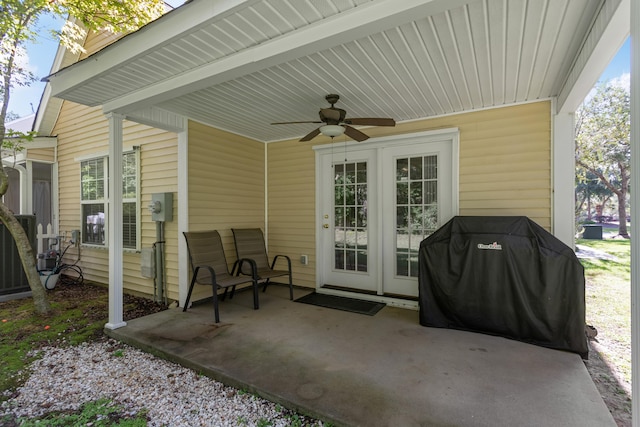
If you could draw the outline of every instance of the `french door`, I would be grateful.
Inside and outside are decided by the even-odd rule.
[[[378,174],[376,152],[372,150],[354,150],[349,152],[347,158],[329,154],[322,157],[323,181],[326,186],[323,190],[322,215],[323,262],[322,267],[325,285],[329,285],[377,293],[379,281],[377,263],[375,259],[379,236],[374,228],[378,221],[378,212],[369,208],[378,204],[378,194],[375,183],[375,178]]]
[[[318,173],[317,179],[319,232],[318,241],[318,287],[331,286],[367,293],[395,297],[414,297],[418,295],[418,254],[420,242],[457,213],[457,130],[446,132],[423,133],[399,138],[378,139],[369,143],[341,144],[316,148]]]
[[[382,150],[383,161],[385,165],[381,185],[385,201],[382,205],[382,230],[383,244],[380,249],[383,255],[384,264],[382,282],[383,294],[418,297],[418,254],[421,241],[458,213],[454,203],[455,195],[451,174],[452,162],[452,145],[445,141],[436,141],[431,143],[402,146]]]

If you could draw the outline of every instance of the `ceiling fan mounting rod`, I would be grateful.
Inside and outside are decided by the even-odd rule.
[[[340,99],[339,95],[335,94],[327,94],[325,98],[331,105],[332,108],[336,102]]]

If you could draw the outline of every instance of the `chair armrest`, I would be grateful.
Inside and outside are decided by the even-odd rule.
[[[287,262],[288,266],[288,271],[291,271],[291,261],[289,256],[285,255],[276,255],[273,260],[271,265],[271,269],[273,270],[279,257],[285,258]]]
[[[197,277],[198,273],[201,268],[207,269],[210,273],[211,275],[212,285],[217,285],[216,275],[214,269],[208,265],[199,265],[195,267],[193,275],[194,278],[197,282]]]
[[[248,263],[250,265],[251,271],[251,276],[254,281],[256,281],[259,279],[257,270],[258,271],[256,263],[253,259],[246,258],[242,258],[238,260],[237,259],[238,266],[237,270],[236,275],[240,275],[242,271],[242,267],[244,263]]]
[[[236,275],[236,268],[238,268],[240,264],[238,259],[234,263],[230,274],[232,275],[230,276]]]

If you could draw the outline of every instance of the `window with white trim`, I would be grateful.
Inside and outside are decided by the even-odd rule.
[[[108,157],[101,157],[81,161],[81,207],[82,243],[97,246],[107,246],[107,216],[109,199],[108,182]],[[136,151],[123,153],[123,215],[119,222],[123,228],[123,247],[127,249],[138,249],[138,231],[140,227],[140,218],[138,206],[139,170],[139,159]]]

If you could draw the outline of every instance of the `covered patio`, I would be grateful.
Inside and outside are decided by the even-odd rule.
[[[484,146],[463,148],[461,185],[453,185],[454,198],[463,195],[459,214],[498,213],[515,209],[509,198],[522,193],[521,188],[502,189],[503,178],[494,175],[484,193],[473,186],[496,137],[490,122],[480,119],[459,126],[454,119],[465,113],[489,112],[502,117],[513,108],[548,103],[543,186],[543,226],[570,246],[574,238],[574,155],[573,114],[640,16],[637,3],[629,0],[549,0],[545,1],[451,0],[329,0],[313,2],[242,0],[193,0],[153,23],[48,78],[53,98],[100,109],[108,119],[109,189],[108,277],[110,292],[110,314],[107,332],[112,336],[298,410],[343,425],[614,425],[579,356],[484,335],[420,327],[416,311],[387,307],[372,318],[288,302],[277,287],[262,295],[260,311],[252,311],[248,292],[222,304],[222,324],[214,325],[208,303],[183,312],[175,309],[126,323],[122,319],[122,295],[125,274],[121,230],[122,187],[121,164],[125,120],[177,133],[176,232],[171,235],[176,247],[174,295],[181,306],[185,302],[190,271],[182,231],[238,227],[235,216],[213,215],[202,188],[211,186],[212,180],[196,173],[212,169],[210,162],[218,153],[206,150],[225,131],[225,149],[260,146],[258,162],[264,166],[243,190],[259,192],[250,225],[263,227],[270,245],[293,255],[311,254],[312,265],[294,265],[294,283],[322,289],[323,252],[320,230],[324,225],[318,192],[320,176],[312,176],[291,191],[289,185],[314,172],[312,147],[296,142],[315,126],[270,126],[270,122],[315,120],[324,95],[339,92],[342,106],[356,117],[393,117],[399,125],[391,129],[365,128],[367,134],[381,142],[419,131],[461,127],[462,144],[486,130]],[[246,197],[234,206],[232,215],[246,212]],[[638,144],[637,120],[633,122],[634,157]],[[497,198],[476,208],[488,191]],[[634,226],[634,254],[640,237],[640,227]],[[523,137],[509,140],[508,148],[520,147]],[[225,190],[233,180],[227,177],[215,184]],[[633,300],[639,280],[634,264]],[[634,369],[638,366],[637,339],[634,343]],[[631,86],[637,85],[637,54]],[[330,138],[320,136],[316,143],[329,146]],[[285,171],[279,159],[289,153]],[[637,315],[634,311],[634,336],[638,335]],[[524,149],[516,155],[525,159],[531,155]],[[634,91],[634,120],[637,116],[637,96]],[[288,203],[303,198],[293,211]],[[522,178],[525,187],[536,179]],[[536,209],[525,203],[525,214]],[[374,228],[382,234],[382,222]]]
[[[539,347],[489,335],[419,326],[417,311],[387,306],[373,316],[335,310],[289,301],[287,287],[274,285],[260,295],[260,310],[252,310],[252,292],[240,292],[232,299],[221,303],[221,324],[214,324],[212,303],[203,303],[184,312],[180,309],[172,309],[128,322],[126,327],[106,331],[110,336],[193,369],[234,387],[254,393],[294,410],[340,426],[516,426],[615,426],[614,421],[594,385],[580,357],[576,354]],[[296,288],[295,299],[310,291]]]

